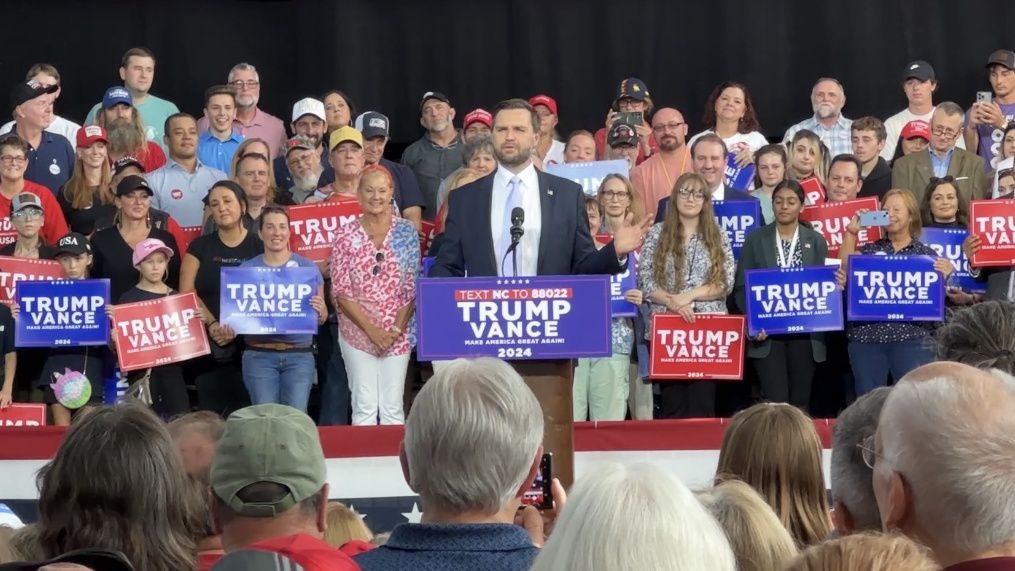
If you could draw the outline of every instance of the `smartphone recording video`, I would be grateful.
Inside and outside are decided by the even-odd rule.
[[[552,481],[552,453],[545,453],[541,459],[540,466],[535,479],[530,489],[523,494],[522,501],[522,505],[531,505],[541,510],[553,508],[553,500],[551,487]]]

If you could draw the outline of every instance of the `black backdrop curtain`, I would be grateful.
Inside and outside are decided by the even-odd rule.
[[[204,88],[224,81],[229,67],[242,60],[256,65],[262,77],[261,107],[287,121],[294,100],[336,87],[349,93],[360,110],[375,109],[390,115],[395,144],[410,142],[419,136],[418,103],[424,90],[441,90],[451,98],[459,119],[476,106],[490,106],[504,98],[545,92],[558,99],[561,132],[601,126],[618,81],[628,75],[645,79],[658,106],[675,106],[684,112],[693,133],[700,129],[703,104],[713,86],[727,78],[742,81],[751,89],[765,134],[778,137],[788,125],[810,115],[809,90],[817,76],[837,76],[846,86],[848,118],[871,114],[883,118],[905,106],[899,77],[906,62],[924,58],[935,67],[940,82],[937,100],[952,99],[966,108],[978,90],[989,89],[983,65],[992,49],[1015,48],[1012,25],[1015,8],[1006,0],[955,2],[940,0],[748,0],[662,1],[632,0],[176,0],[109,2],[2,0],[6,45],[0,54],[0,78],[5,88],[20,80],[32,62],[50,62],[62,72],[64,89],[56,111],[79,122],[107,87],[120,83],[117,70],[122,52],[135,45],[148,46],[159,57],[153,93],[173,101],[189,113],[200,114]]]

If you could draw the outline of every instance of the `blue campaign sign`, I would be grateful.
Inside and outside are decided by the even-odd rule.
[[[847,281],[847,318],[851,321],[942,321],[944,314],[944,277],[934,269],[935,258],[930,256],[851,255],[848,262]]]
[[[751,163],[743,167],[736,166],[736,153],[729,153],[725,170],[725,183],[730,186],[738,190],[746,191],[751,187],[756,170],[755,164]]]
[[[419,327],[418,359],[422,361],[487,356],[505,359],[563,359],[579,357],[606,357],[612,355],[611,336],[610,287],[608,275],[593,276],[551,276],[512,278],[483,277],[446,279],[422,279],[418,281],[416,304]]]
[[[109,304],[110,288],[108,279],[91,279],[87,280],[51,280],[18,282],[15,287],[15,300],[19,307],[19,313],[15,329],[15,345],[19,347],[61,347],[95,345],[106,345],[109,341],[109,320],[106,314],[106,308]]]
[[[311,305],[311,299],[316,295],[321,279],[320,273],[316,268],[302,267],[233,267],[221,269],[220,308],[220,322],[231,327],[239,334],[313,334],[318,331],[317,314]]]
[[[919,240],[936,251],[939,256],[949,259],[955,268],[955,272],[950,276],[946,285],[958,288],[967,293],[986,293],[986,283],[978,281],[969,274],[969,265],[962,248],[963,243],[968,235],[968,230],[963,228],[923,228]]]
[[[426,277],[435,262],[436,257],[427,256],[421,259],[421,276]]]
[[[638,306],[624,299],[624,292],[637,288],[637,282],[636,277],[639,260],[637,253],[633,252],[629,258],[628,265],[624,272],[610,276],[611,313],[613,317],[636,317],[638,314]]]
[[[550,174],[571,180],[581,185],[585,193],[590,196],[595,196],[603,179],[610,174],[619,174],[629,176],[630,165],[625,159],[600,161],[576,163],[567,163],[547,165],[544,171]]]
[[[752,231],[764,225],[759,200],[731,200],[729,201],[717,201],[713,202],[714,213],[721,230],[727,233],[734,256],[738,260],[747,235]]]
[[[754,337],[762,330],[768,335],[787,333],[805,333],[843,330],[842,293],[837,284],[835,275],[837,268],[829,265],[808,267],[778,268],[749,270],[745,271],[748,335]]]

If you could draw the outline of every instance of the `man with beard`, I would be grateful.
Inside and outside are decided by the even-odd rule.
[[[108,89],[103,97],[102,108],[98,114],[96,123],[106,129],[109,141],[108,156],[110,161],[115,162],[122,157],[134,157],[141,163],[145,172],[151,172],[163,166],[167,161],[160,145],[146,138],[145,129],[137,109],[133,106],[130,94],[124,87],[116,86]]]
[[[324,173],[331,174],[331,167],[329,161],[329,155],[323,145],[323,140],[326,130],[326,120],[325,107],[322,101],[312,98],[305,98],[298,101],[293,105],[291,126],[294,136],[301,136],[306,137],[314,143],[314,148],[316,152]],[[274,159],[273,164],[276,184],[276,188],[289,188],[293,186],[294,182],[291,177],[285,157],[280,156]]]
[[[531,105],[519,98],[499,103],[494,110],[493,144],[499,165],[496,171],[450,194],[444,242],[429,276],[438,277],[484,276],[596,274],[617,274],[627,265],[627,254],[640,246],[652,222],[650,217],[636,225],[628,223],[616,230],[613,241],[598,251],[591,237],[582,187],[574,182],[536,170],[532,163],[532,151],[538,141],[539,119]],[[515,211],[518,207],[524,211],[523,234],[517,245],[517,265],[513,264],[508,253],[512,243],[511,232]]]
[[[237,132],[247,138],[260,138],[268,144],[271,156],[268,158],[282,157],[287,141],[285,127],[282,120],[258,108],[260,89],[259,74],[254,66],[248,63],[238,63],[228,73],[227,84],[235,89],[235,106],[236,114],[233,123]],[[203,116],[198,122],[199,133],[203,135],[208,129],[208,120]],[[277,188],[287,188],[282,186]]]
[[[659,151],[631,170],[630,177],[637,198],[642,205],[643,211],[647,217],[654,219],[659,201],[671,194],[676,180],[691,169],[690,153],[685,143],[688,127],[681,113],[674,108],[661,108],[652,117],[652,130],[659,147]]]
[[[54,102],[61,96],[60,75],[55,67],[47,63],[36,63],[27,72],[25,80],[29,81],[33,80],[47,87],[55,85],[57,89],[53,95]],[[76,135],[81,126],[54,113],[52,123],[44,130],[64,136],[73,147],[76,142]],[[8,133],[15,127],[15,121],[9,121],[0,128],[0,135]]]
[[[703,177],[708,185],[713,201],[742,200],[758,200],[753,197],[726,184],[725,179],[725,170],[728,152],[727,148],[722,138],[713,133],[705,133],[697,138],[691,146],[690,151],[693,163],[693,171]],[[658,202],[655,218],[655,222],[663,222],[671,197],[667,195]]]
[[[415,176],[407,166],[383,158],[384,151],[389,138],[389,119],[384,115],[374,111],[368,111],[355,118],[355,128],[362,133],[364,141],[364,153],[366,166],[378,164],[388,169],[394,181],[394,201],[403,218],[410,220],[419,231],[424,200]]]
[[[407,147],[402,156],[401,162],[410,168],[415,175],[424,198],[425,220],[432,221],[436,217],[438,191],[441,181],[462,165],[464,148],[460,134],[454,127],[455,109],[450,105],[450,101],[443,93],[427,91],[420,102],[421,124],[426,130],[421,138]]]
[[[184,227],[200,226],[203,222],[204,205],[203,200],[214,183],[229,178],[224,172],[204,165],[197,159],[197,146],[198,142],[197,123],[193,116],[185,113],[176,113],[167,119],[164,127],[166,134],[165,141],[169,150],[169,159],[166,165],[148,175],[148,181],[153,191],[152,206],[167,212]]]
[[[284,157],[288,166],[293,184],[288,190],[294,203],[303,204],[316,190],[319,186],[323,169],[313,142],[310,138],[298,135],[289,139],[286,144],[286,151]]]
[[[841,114],[846,101],[844,90],[840,82],[833,78],[822,78],[817,81],[812,90],[811,99],[814,116],[798,123],[787,130],[782,144],[789,145],[797,131],[804,129],[813,131],[829,149],[831,156],[852,153],[850,128],[852,122]]]

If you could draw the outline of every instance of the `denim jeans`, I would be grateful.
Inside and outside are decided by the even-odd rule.
[[[260,351],[248,349],[243,353],[242,361],[243,379],[251,398],[253,404],[277,403],[288,405],[306,413],[310,393],[315,373],[314,358],[312,352],[282,352]]]
[[[889,371],[896,382],[913,369],[933,361],[933,355],[929,346],[929,339],[925,335],[916,339],[886,343],[863,343],[850,341],[848,349],[855,380],[856,396],[859,397],[880,387],[886,386]]]
[[[332,321],[325,324],[319,330],[318,341],[318,382],[320,398],[320,409],[318,421],[319,426],[349,425],[351,421],[351,397],[348,377],[345,364],[339,343],[338,323]]]

